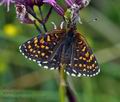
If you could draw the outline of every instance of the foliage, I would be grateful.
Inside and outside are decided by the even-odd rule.
[[[87,8],[81,10],[81,13],[83,24],[79,26],[79,31],[85,36],[92,47],[100,64],[101,72],[99,75],[93,78],[85,78],[83,77],[79,78],[75,78],[71,77],[68,79],[76,94],[78,102],[119,102],[120,98],[120,87],[119,89],[120,83],[120,45],[119,40],[120,42],[120,15],[119,8],[120,10],[119,0],[114,0],[114,2],[111,0],[107,1],[103,0],[97,1],[99,0],[93,0]],[[25,59],[19,52],[18,48],[20,44],[24,42],[28,39],[34,36],[38,35],[38,33],[34,27],[30,25],[24,25],[19,23],[16,19],[16,16],[13,5],[8,13],[4,12],[7,10],[2,6],[0,6],[0,63],[0,102],[17,102],[21,101],[28,102],[59,102],[58,93],[58,81],[58,77],[56,77],[58,73],[56,71],[52,71],[41,69],[36,64]],[[55,11],[52,15],[47,23],[49,30],[53,28],[51,25],[50,21],[54,21],[58,25],[61,19],[57,19]],[[12,35],[7,33],[9,29],[5,27],[12,27],[13,31]],[[93,22],[92,19],[96,18],[97,17],[97,21]],[[45,12],[48,11],[46,7]],[[74,82],[74,87],[72,86]]]

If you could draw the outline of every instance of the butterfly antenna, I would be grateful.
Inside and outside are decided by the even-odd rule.
[[[54,26],[54,29],[57,29],[57,27],[55,23],[53,22],[50,23]]]
[[[64,27],[64,21],[62,21],[60,25],[60,28],[63,29]]]

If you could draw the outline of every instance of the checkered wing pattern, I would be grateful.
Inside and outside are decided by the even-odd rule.
[[[58,30],[58,29],[56,30],[51,31],[53,32],[48,32],[48,33],[43,35],[39,35],[36,37],[34,37],[26,42],[19,47],[21,48],[19,48],[21,53],[27,58],[30,60],[32,60],[38,63],[39,67],[40,66],[42,65],[44,68],[48,69],[48,68],[52,70],[53,69],[57,69],[59,66],[60,60],[61,50],[62,52],[61,44],[63,41],[63,39],[65,35],[66,31],[63,29]]]
[[[97,61],[91,49],[86,41],[86,40],[81,34],[77,33],[76,32],[75,37],[76,35],[75,40],[72,45],[71,48],[72,49],[70,54],[71,56],[72,57],[68,59],[71,59],[67,65],[66,69],[65,70],[68,75],[76,76],[80,77],[81,76],[86,76],[91,77],[97,75],[100,71],[100,69],[99,69]]]

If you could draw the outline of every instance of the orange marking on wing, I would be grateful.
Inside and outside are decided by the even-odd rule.
[[[45,56],[45,53],[41,53],[41,56]]]
[[[82,67],[82,64],[79,64],[79,67]]]
[[[77,64],[73,65],[76,67],[79,65]]]
[[[38,58],[38,55],[36,55],[34,56]]]
[[[35,49],[33,52],[34,53],[36,53]]]
[[[84,52],[86,48],[86,46],[84,46],[82,50]]]
[[[89,52],[88,52],[84,55],[87,57],[89,57]]]
[[[40,51],[38,51],[38,54],[40,54]]]
[[[81,55],[79,58],[80,59],[82,59]]]
[[[31,45],[28,45],[28,49],[32,48],[31,47]]]
[[[40,43],[44,44],[43,43],[45,42],[43,36],[40,40]]]
[[[84,61],[86,61],[86,58],[83,58]]]
[[[50,48],[47,46],[44,48],[48,50]]]
[[[45,46],[43,45],[41,45],[41,48],[45,48]]]
[[[49,42],[50,40],[51,42],[49,34],[47,37],[47,41]]]
[[[31,48],[30,51],[31,52],[34,50]]]
[[[90,57],[91,62],[92,61],[94,56],[93,57],[93,53]]]

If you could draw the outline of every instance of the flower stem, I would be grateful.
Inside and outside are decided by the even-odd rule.
[[[38,25],[37,24],[35,19],[34,24],[39,33],[42,34],[42,32]]]
[[[63,65],[65,64],[61,65],[60,71],[59,75],[60,73],[60,83],[59,90],[60,98],[60,102],[65,102],[66,88],[65,90],[66,84],[66,80],[65,82],[66,77],[64,73],[64,71],[65,65]]]
[[[41,7],[39,7],[40,14],[42,21],[44,20],[43,15],[41,9]],[[42,24],[45,32],[47,32],[47,29],[45,23],[43,22]]]

